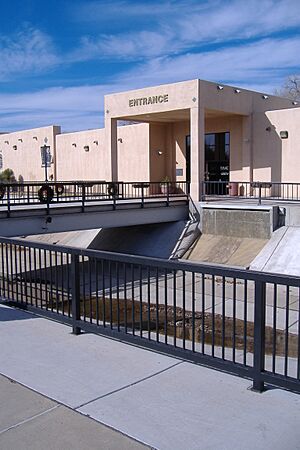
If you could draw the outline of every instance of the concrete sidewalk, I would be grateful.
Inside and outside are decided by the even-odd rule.
[[[41,411],[49,411],[36,420],[44,421],[42,425],[37,421],[33,433],[47,436],[45,447],[56,449],[69,449],[64,445],[57,445],[50,430],[56,430],[55,437],[63,432],[70,436],[72,429],[78,431],[79,436],[90,436],[89,449],[114,448],[142,448],[138,442],[127,440],[124,436],[87,419],[90,424],[76,425],[85,419],[78,412],[91,417],[151,447],[162,450],[260,450],[300,449],[300,431],[299,426],[300,396],[292,393],[277,389],[269,390],[262,394],[254,393],[246,389],[251,385],[249,381],[163,355],[91,334],[73,336],[69,327],[37,316],[0,305],[0,373],[48,397],[41,400],[40,409],[28,411],[28,415],[34,416]],[[0,434],[0,447],[6,449],[19,448],[1,439],[8,439],[9,434],[24,448],[22,436],[17,427]],[[7,426],[1,417],[1,430],[23,420],[16,406]],[[1,405],[9,403],[7,398],[14,398],[3,393],[1,388]],[[103,433],[105,446],[101,447],[98,441],[98,434]],[[60,423],[59,414],[66,418],[62,420],[66,427],[55,425]],[[27,401],[16,395],[20,404]],[[87,438],[82,437],[83,449]]]
[[[10,379],[0,376],[0,396],[1,400],[0,419],[0,449],[5,450],[39,450],[45,448],[52,450],[60,449],[67,450],[88,450],[92,449],[109,450],[123,449],[128,450],[141,450],[150,448],[138,442],[71,409],[47,398],[21,385]]]

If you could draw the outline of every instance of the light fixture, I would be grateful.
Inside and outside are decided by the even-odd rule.
[[[89,152],[89,146],[87,145],[83,147],[85,152]]]
[[[234,92],[237,94],[241,93],[241,90],[239,89],[234,89]]]
[[[13,150],[17,150],[17,145],[13,145]]]
[[[157,152],[160,157],[163,153],[162,151],[158,150]]]
[[[18,138],[19,143],[20,142],[23,142],[22,138]]]
[[[109,114],[109,110],[106,110],[106,114]]]
[[[123,143],[123,142],[122,138],[118,138],[118,142]]]
[[[268,100],[269,96],[264,94],[263,96],[262,94],[262,99],[266,100],[267,98]]]
[[[73,148],[74,147],[77,147],[77,144],[76,143],[72,143]]]
[[[4,142],[5,144],[9,144],[9,141],[5,140]]]
[[[284,131],[280,131],[280,138],[283,139],[287,139],[288,137],[288,131],[286,130],[282,130]]]
[[[292,104],[294,105],[298,105],[298,102],[297,101],[293,101]]]
[[[98,140],[94,140],[93,142],[96,146],[97,145],[99,144]]]
[[[33,136],[33,139],[37,141],[38,140],[37,136]]]
[[[192,100],[194,102],[196,102],[197,98],[195,97],[193,97]]]
[[[266,131],[269,132],[271,132],[272,129],[271,126],[267,126],[269,127],[266,127]]]
[[[219,85],[217,87],[218,90],[222,90],[225,88],[223,86]]]

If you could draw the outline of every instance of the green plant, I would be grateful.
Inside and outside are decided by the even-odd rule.
[[[13,170],[9,168],[6,169],[0,173],[0,182],[5,183],[15,183],[16,181],[16,179]]]
[[[161,180],[161,184],[169,183],[170,182],[170,178],[167,176],[166,176]]]

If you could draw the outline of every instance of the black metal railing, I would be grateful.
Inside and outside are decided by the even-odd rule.
[[[42,204],[49,209],[50,205],[65,204],[80,204],[83,211],[85,206],[94,202],[112,202],[115,206],[118,202],[131,201],[138,202],[143,207],[145,202],[157,199],[164,200],[168,206],[173,200],[182,199],[187,199],[188,195],[188,183],[184,182],[168,182],[164,183],[154,182],[117,182],[95,181],[71,181],[61,182],[35,182],[13,183],[5,183],[0,184],[0,207],[7,210],[8,212],[23,205],[35,205]]]
[[[224,197],[245,199],[256,199],[260,205],[263,200],[294,201],[300,201],[300,183],[263,182],[259,181],[247,182],[231,181],[233,182],[223,181],[204,181],[202,184],[202,196],[203,200],[207,200],[220,197],[220,196]]]
[[[299,330],[300,278],[296,277],[261,273],[217,266],[200,265],[187,262],[178,262],[89,250],[85,250],[5,238],[0,238],[0,295],[3,302],[21,307],[72,325],[75,335],[84,330],[110,336],[233,373],[252,379],[254,389],[261,391],[267,383],[300,392],[300,335]]]

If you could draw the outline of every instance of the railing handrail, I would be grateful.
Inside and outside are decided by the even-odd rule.
[[[54,252],[63,252],[72,255],[76,255],[90,257],[97,259],[104,259],[119,262],[158,268],[163,269],[186,271],[197,273],[204,273],[209,275],[222,276],[230,278],[237,278],[250,281],[261,281],[267,283],[275,283],[297,287],[300,287],[300,277],[283,274],[278,274],[242,269],[234,267],[225,267],[224,265],[200,263],[180,261],[168,260],[146,256],[128,255],[123,253],[111,252],[100,250],[88,249],[84,249],[63,245],[59,245],[2,237],[0,235],[0,244],[5,243],[23,247],[42,249]]]

